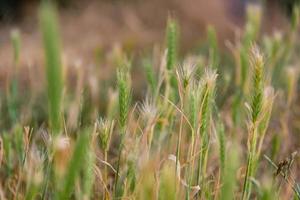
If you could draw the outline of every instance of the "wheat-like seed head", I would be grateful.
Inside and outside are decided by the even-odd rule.
[[[98,132],[100,141],[100,145],[101,149],[106,151],[108,150],[111,137],[112,132],[114,127],[114,120],[110,120],[101,118],[101,119],[97,121],[97,129],[96,131]]]
[[[263,94],[263,83],[264,85],[263,68],[264,64],[263,57],[258,48],[259,47],[253,46],[251,50],[251,64],[253,71],[253,89],[252,87],[253,92],[252,99],[251,108],[252,122],[255,123],[261,111],[262,102]]]
[[[177,23],[173,18],[169,17],[167,24],[167,61],[166,65],[168,70],[174,69],[176,60],[177,54],[177,49],[178,31],[178,27]]]
[[[178,75],[179,80],[183,88],[187,88],[190,84],[193,79],[193,76],[196,68],[196,64],[194,63],[190,60],[186,60],[183,64],[184,65],[179,65],[176,70],[176,72]]]
[[[207,86],[209,90],[214,90],[215,84],[216,84],[216,80],[218,76],[218,75],[215,70],[211,70],[210,68],[207,68],[204,73],[203,82],[204,80],[204,82]]]
[[[130,81],[129,66],[123,66],[117,71],[117,75],[119,94],[119,121],[121,129],[123,129],[125,128],[127,121],[129,106],[131,98],[130,95],[131,91],[130,90]],[[125,130],[121,131],[123,132]]]
[[[202,85],[198,83],[200,82],[199,81],[193,80],[190,85],[190,86],[188,90],[188,113],[187,111],[188,117],[195,131],[197,128],[197,115],[199,111],[200,105],[199,105],[200,100],[201,90]]]

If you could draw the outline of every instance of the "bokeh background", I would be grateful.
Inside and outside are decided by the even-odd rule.
[[[207,26],[211,25],[215,27],[220,41],[220,46],[224,46],[224,41],[229,40],[233,40],[239,29],[243,26],[245,19],[245,7],[247,3],[261,3],[261,1],[237,0],[213,0],[211,1],[201,0],[90,0],[86,1],[80,0],[58,0],[60,17],[61,29],[65,57],[75,57],[85,62],[89,62],[96,51],[103,51],[107,52],[117,45],[129,50],[137,50],[142,47],[148,49],[153,48],[154,45],[163,43],[167,17],[170,15],[176,16],[181,28],[181,43],[180,41],[181,52],[184,53],[191,48],[195,48],[205,39]],[[14,27],[20,29],[22,36],[22,48],[27,49],[21,53],[21,63],[35,62],[39,62],[41,50],[38,28],[37,11],[40,1],[36,0],[1,0],[0,5],[0,43],[1,67],[8,65],[12,61],[12,57],[10,47],[10,32]],[[264,7],[262,26],[262,31],[267,32],[272,32],[283,29],[289,24],[287,19],[290,15],[292,6],[297,0],[269,0],[263,1]]]

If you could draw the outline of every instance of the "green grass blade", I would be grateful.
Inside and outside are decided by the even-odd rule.
[[[64,199],[69,199],[70,196],[73,191],[75,184],[76,179],[78,179],[79,173],[82,169],[85,164],[86,160],[86,156],[88,155],[89,145],[89,134],[87,130],[83,132],[82,132],[78,139],[73,152],[72,157],[68,165],[68,169],[64,178],[61,193],[60,191],[58,200],[59,199],[63,200]]]
[[[237,182],[236,178],[236,174],[238,170],[239,164],[239,151],[237,147],[239,147],[237,145],[233,145],[231,148],[229,153],[228,154],[228,161],[226,165],[224,170],[224,174],[223,185],[221,189],[221,193],[220,198],[221,200],[234,199],[235,193],[234,193],[236,186]]]
[[[61,129],[61,109],[63,85],[63,80],[61,59],[60,46],[60,41],[59,36],[58,25],[55,7],[49,3],[43,3],[40,9],[40,23],[43,39],[44,49],[46,64],[46,72],[47,86],[49,110],[49,119],[52,132],[55,134],[59,133]]]

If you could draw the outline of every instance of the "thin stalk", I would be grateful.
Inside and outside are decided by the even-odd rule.
[[[197,184],[200,185],[201,178],[203,174],[204,163],[204,157],[206,153],[207,143],[208,141],[206,133],[207,123],[206,119],[207,115],[207,109],[206,111],[207,105],[207,103],[208,91],[206,87],[205,92],[202,100],[202,104],[200,109],[201,111],[201,118],[200,116],[201,122],[200,128],[201,140],[200,151],[198,159],[198,167],[197,180]]]
[[[189,149],[188,158],[188,162],[190,162],[189,166],[188,167],[188,186],[186,194],[186,200],[189,200],[190,198],[191,187],[193,180],[193,176],[194,172],[193,174],[194,158],[193,159],[194,155],[194,149],[195,137],[194,139],[195,132],[196,131],[192,130],[192,134],[191,143]]]
[[[125,137],[124,138],[125,133],[124,132],[121,136],[121,141],[119,146],[118,155],[117,165],[116,174],[114,189],[115,191],[114,198],[118,199],[122,197],[119,197],[118,192],[119,177],[120,175],[120,168],[121,156],[123,148],[124,139]]]
[[[175,175],[176,177],[179,172],[176,170],[181,170],[179,169],[178,168],[180,156],[181,142],[182,137],[183,121],[183,116],[181,113],[180,124],[179,132],[177,140],[176,155],[176,162]],[[175,183],[176,185],[176,192],[177,190],[177,183]]]
[[[108,176],[107,169],[107,165],[105,165],[104,168],[104,181],[107,186]],[[107,161],[108,157],[108,153],[106,150],[104,153],[104,160],[106,164],[108,160]]]

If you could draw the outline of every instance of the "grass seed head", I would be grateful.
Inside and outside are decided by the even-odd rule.
[[[129,65],[128,67],[127,65],[122,67],[117,71],[117,75],[119,94],[119,121],[121,129],[125,129],[125,128],[127,121],[129,109],[129,105],[131,100],[130,78],[129,69]]]
[[[146,98],[146,99],[141,105],[139,108],[141,115],[148,121],[153,121],[156,117],[158,113],[158,109],[157,108],[151,100],[148,99],[150,98]]]
[[[213,90],[214,90],[214,88],[216,84],[216,80],[218,76],[218,75],[215,70],[212,70],[208,68],[207,70],[206,68],[203,79],[205,84],[207,85],[208,89]]]
[[[251,109],[252,122],[255,123],[261,111],[263,96],[264,79],[263,70],[264,64],[263,57],[258,48],[259,47],[253,46],[251,50],[251,55],[250,55],[252,70],[253,68],[253,86]]]
[[[103,119],[101,118],[97,123],[97,132],[99,133],[100,145],[101,149],[105,151],[107,151],[109,149],[109,145],[112,133],[114,126],[114,122],[113,120]]]
[[[170,70],[174,68],[175,66],[176,61],[177,57],[178,33],[178,26],[176,21],[171,17],[169,17],[167,24],[167,45],[167,69]]]
[[[195,72],[196,66],[197,65],[191,62],[193,61],[187,60],[182,64],[184,65],[180,65],[177,69],[177,72],[179,80],[182,85],[182,86],[184,89],[188,87],[193,80],[193,76]]]

